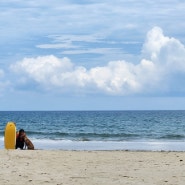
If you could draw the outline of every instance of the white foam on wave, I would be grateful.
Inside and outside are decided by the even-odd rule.
[[[138,150],[143,151],[141,150],[148,151],[185,151],[185,141],[82,141],[62,140],[56,140],[42,139],[38,139],[30,138],[34,145],[36,149],[57,150],[129,150],[133,151]],[[4,137],[0,138],[0,149],[4,148]]]
[[[4,148],[4,137],[0,137],[0,149]]]
[[[36,148],[41,149],[53,149],[72,150],[138,150],[157,151],[163,151],[161,150],[168,151],[185,151],[185,141],[135,141],[129,141],[131,142],[125,141],[119,141],[121,142],[113,141],[81,141],[61,140],[34,140],[33,138],[33,142]]]

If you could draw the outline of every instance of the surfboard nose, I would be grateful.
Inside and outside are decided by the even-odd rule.
[[[14,122],[8,122],[5,128],[4,143],[6,149],[15,149],[16,137],[16,127]]]

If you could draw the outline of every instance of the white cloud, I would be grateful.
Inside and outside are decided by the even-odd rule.
[[[51,90],[55,88],[63,90],[72,91],[95,92],[99,91],[108,94],[118,95],[139,94],[145,93],[163,92],[167,87],[170,92],[170,82],[168,81],[168,77],[173,78],[174,74],[178,74],[180,72],[185,75],[185,48],[179,41],[174,38],[170,38],[163,35],[163,31],[159,27],[155,27],[148,32],[145,44],[144,42],[142,53],[143,58],[137,65],[123,60],[110,62],[105,66],[98,66],[87,70],[84,66],[78,66],[73,63],[67,58],[60,59],[52,55],[33,58],[26,58],[19,62],[11,66],[14,71],[27,77],[27,80],[31,79],[46,88]],[[165,86],[160,84],[165,81]]]
[[[93,49],[88,49],[74,50],[63,51],[60,53],[65,54],[104,54],[108,53],[107,54],[114,51],[116,54],[116,52],[120,52],[119,49],[113,48],[95,48]]]
[[[159,27],[155,27],[150,31],[148,32],[146,41],[143,47],[143,53],[144,57],[153,62],[158,68],[158,70],[162,70],[163,73],[179,72],[185,72],[185,48],[183,44],[181,42],[174,38],[170,38],[166,36],[163,35],[163,31]]]
[[[184,12],[185,3],[177,0],[173,1],[173,4],[168,0],[164,2],[158,1],[160,0],[152,1],[144,0],[139,2],[122,0],[110,1],[105,0],[100,2],[96,0],[92,2],[88,1],[82,4],[80,0],[72,1],[64,1],[50,0],[46,2],[42,0],[38,1],[34,0],[30,1],[16,0],[8,0],[10,1],[1,0],[0,5],[1,9],[0,14],[0,21],[4,26],[0,31],[1,35],[8,37],[19,37],[28,36],[25,38],[30,38],[30,34],[34,36],[40,35],[45,36],[49,34],[65,34],[67,33],[71,35],[78,34],[98,34],[103,35],[106,37],[110,35],[115,36],[123,36],[132,38],[140,36],[137,30],[141,30],[142,34],[151,25],[161,25],[168,27],[168,30],[177,30],[179,34],[180,32],[183,33],[184,24],[182,24],[185,13]],[[129,30],[135,30],[134,35]],[[178,26],[171,26],[175,22]]]
[[[55,84],[53,79],[55,79],[60,73],[64,73],[69,72],[73,69],[73,64],[67,58],[59,59],[54,56],[50,55],[50,56],[39,57],[35,58],[24,58],[23,61],[19,62],[14,65],[11,66],[11,69],[18,73],[23,73],[27,75],[27,77],[32,79],[39,83],[47,84],[51,83]]]
[[[37,48],[48,49],[76,49],[80,48],[79,42],[83,42],[88,43],[86,42],[93,43],[99,43],[102,41],[98,40],[101,38],[102,39],[104,38],[97,35],[49,35],[48,38],[53,40],[52,43],[48,44],[42,44],[36,45]],[[78,43],[78,44],[75,44],[75,42]]]
[[[70,43],[56,43],[54,44],[41,44],[36,46],[36,47],[44,49],[59,49],[63,48],[67,49],[71,48],[69,49],[74,48],[78,48]]]

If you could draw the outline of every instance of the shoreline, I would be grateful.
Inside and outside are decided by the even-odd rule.
[[[145,140],[137,141],[81,141],[63,140],[59,140],[39,139],[34,139],[30,138],[35,147],[35,149],[50,150],[66,150],[73,151],[71,150],[84,151],[118,151],[122,150],[127,151],[127,150],[132,151],[185,151],[185,142],[184,140],[180,141],[165,141],[153,140],[143,141]],[[4,149],[4,140],[2,137],[0,140],[0,149]]]
[[[0,176],[2,184],[6,184],[11,185],[15,184],[25,185],[26,183],[31,184],[46,184],[51,185],[55,184],[76,185],[85,184],[93,185],[97,184],[118,185],[124,184],[131,185],[140,184],[144,185],[161,184],[174,184],[183,185],[185,180],[184,169],[185,171],[185,152],[149,151],[82,151],[50,150],[36,150],[32,151],[26,150],[9,150],[1,149],[0,152],[1,159],[0,163],[1,167],[1,172]]]

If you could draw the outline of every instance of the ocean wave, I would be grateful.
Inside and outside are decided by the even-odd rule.
[[[151,140],[155,140],[159,143],[155,145],[160,147],[165,140],[164,146],[166,146],[166,142],[185,142],[185,136],[183,132],[185,125],[185,111],[107,111],[98,111],[94,112],[84,111],[77,112],[71,111],[59,111],[55,112],[51,111],[44,112],[36,111],[22,111],[16,112],[1,112],[1,123],[7,123],[7,119],[15,120],[17,124],[17,129],[24,128],[28,137],[36,143],[44,142],[39,146],[45,146],[48,142],[57,147],[59,146],[63,146],[63,144],[70,145],[76,144],[87,145],[97,142],[97,146],[102,145],[98,143],[101,142],[106,145],[119,145],[131,142],[131,145],[141,145],[136,147],[143,149],[142,148],[142,142],[138,143],[134,141],[138,141],[145,140],[144,145],[151,144],[151,146],[155,146],[154,142],[150,142]],[[0,129],[0,137],[3,138],[5,125],[1,124]],[[0,140],[3,144],[3,139]]]
[[[162,141],[156,140],[150,141],[144,140],[146,141],[82,141],[62,140],[41,139],[36,139],[32,138],[31,140],[33,143],[36,149],[51,150],[89,150],[87,151],[96,150],[120,150],[141,151],[185,151],[185,141]],[[0,149],[4,148],[4,143],[2,138],[0,138]]]
[[[4,131],[0,131],[0,136],[4,136]]]
[[[168,134],[164,135],[158,138],[161,139],[174,140],[180,140],[185,139],[185,135],[183,134]]]
[[[64,139],[79,140],[83,141],[100,140],[126,140],[139,138],[139,135],[135,134],[125,133],[99,133],[85,132],[87,133],[81,132],[62,132],[50,131],[46,132],[36,131],[29,131],[25,133],[27,134],[27,136],[39,138],[46,138],[56,140]]]

